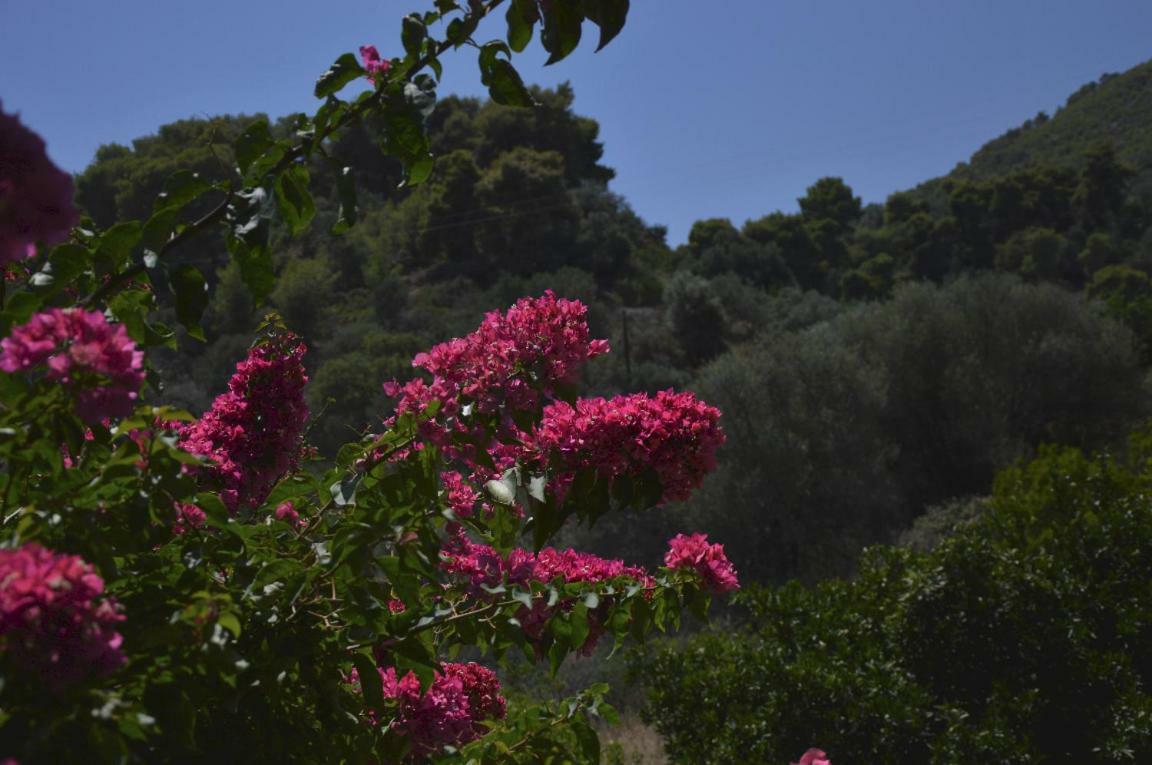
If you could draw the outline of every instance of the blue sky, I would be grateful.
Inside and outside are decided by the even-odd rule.
[[[613,185],[648,222],[668,225],[671,244],[682,241],[693,220],[720,215],[739,223],[777,209],[791,210],[807,186],[822,175],[840,175],[867,201],[882,201],[888,194],[949,170],[987,140],[1043,110],[1052,112],[1072,90],[1105,72],[1122,71],[1152,56],[1152,3],[1147,0],[826,0],[633,0],[629,22],[619,39],[597,55],[588,46],[563,63],[545,69],[540,54],[525,54],[518,63],[526,80],[546,85],[571,80],[580,112],[600,121],[607,162],[619,172]],[[311,83],[338,54],[370,41],[387,53],[398,45],[400,17],[432,4],[418,0],[194,0],[0,0],[0,100],[46,138],[55,161],[71,171],[83,169],[101,143],[128,141],[174,119],[195,115],[260,111],[274,116],[314,108]],[[464,51],[447,59],[442,93],[480,94],[474,55]],[[504,30],[497,20],[477,37],[496,37]]]

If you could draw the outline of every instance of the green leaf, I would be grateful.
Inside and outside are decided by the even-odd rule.
[[[177,222],[177,209],[167,208],[153,214],[143,225],[140,242],[143,247],[154,252],[160,250],[170,239]],[[155,264],[145,264],[150,268],[154,268]]]
[[[372,710],[382,711],[385,706],[383,694],[383,687],[374,660],[364,653],[358,651],[351,654],[352,661],[357,673],[362,694],[367,706]]]
[[[335,161],[332,165],[336,175],[337,195],[339,204],[336,222],[330,227],[330,233],[336,235],[344,233],[356,224],[358,211],[356,188],[351,168]]]
[[[403,93],[393,95],[389,102],[390,108],[385,113],[385,134],[384,145],[385,151],[400,160],[404,165],[407,175],[404,186],[416,185],[427,179],[431,172],[433,164],[429,140],[425,131],[424,121],[420,113],[407,99]]]
[[[132,251],[141,239],[143,228],[139,221],[127,221],[113,225],[101,235],[96,251],[96,257],[104,262],[110,272],[119,271],[128,260]]]
[[[577,3],[572,0],[553,0],[544,12],[544,23],[542,33],[542,44],[550,55],[545,65],[551,65],[567,57],[580,43],[583,15]]]
[[[156,198],[153,208],[154,213],[166,210],[178,210],[204,193],[212,189],[212,185],[198,174],[189,170],[179,170],[166,180],[162,191]]]
[[[446,32],[446,40],[458,48],[467,43],[478,26],[480,18],[478,14],[471,13],[462,18],[454,18],[449,23]]]
[[[241,134],[234,143],[234,152],[241,175],[246,175],[251,164],[266,152],[274,143],[267,120],[257,120],[250,124]]]
[[[336,93],[352,81],[367,74],[354,55],[350,53],[345,53],[339,57],[327,71],[318,79],[313,92],[317,98],[323,98]]]
[[[67,286],[92,266],[92,255],[89,250],[81,245],[70,243],[66,243],[53,248],[41,271],[32,276],[31,283],[41,293],[54,294]]]
[[[309,175],[306,167],[298,163],[281,173],[275,182],[276,198],[281,216],[293,236],[298,235],[307,228],[315,214],[315,205],[309,190]]]
[[[151,293],[138,290],[126,290],[118,293],[109,301],[109,307],[116,319],[124,325],[130,337],[140,343],[144,342],[148,332],[146,316],[153,299]]]
[[[220,626],[232,633],[234,637],[239,638],[241,635],[241,627],[240,622],[236,614],[232,612],[224,612],[218,617],[217,622]]]
[[[5,317],[13,324],[18,324],[26,321],[43,305],[43,296],[31,291],[17,292],[9,298],[5,306]]]
[[[507,41],[512,50],[518,53],[523,52],[531,40],[535,24],[539,21],[539,13],[536,0],[512,0],[506,13],[506,19],[508,26]]]
[[[208,286],[201,272],[196,266],[186,263],[178,266],[169,274],[169,280],[175,299],[175,307],[177,318],[192,337],[202,341],[206,340],[200,321],[204,311],[210,300]]]
[[[571,631],[569,637],[571,647],[573,651],[579,650],[586,640],[590,632],[590,627],[588,621],[588,608],[586,604],[582,602],[578,602],[572,609],[569,619],[571,626]]]
[[[583,5],[585,16],[600,28],[600,36],[597,51],[602,49],[617,36],[625,24],[630,5],[629,0],[584,0]]]
[[[498,58],[493,61],[489,70],[482,78],[488,87],[491,98],[497,103],[508,106],[527,107],[535,106],[535,102],[516,69],[508,60]]]
[[[258,304],[271,292],[275,280],[273,264],[268,245],[270,231],[268,206],[269,194],[264,187],[252,187],[236,193],[234,201],[228,208],[227,217],[230,225],[227,237],[227,246],[233,258],[239,265],[242,279]]]
[[[402,22],[402,44],[408,56],[414,59],[419,56],[422,44],[427,34],[426,27],[418,14],[413,13],[405,17]]]
[[[576,736],[582,752],[584,756],[584,761],[591,763],[599,763],[601,760],[601,749],[599,737],[594,728],[582,719],[579,723],[573,725],[572,728]]]

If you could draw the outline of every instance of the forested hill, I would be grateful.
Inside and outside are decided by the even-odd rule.
[[[1003,175],[1033,164],[1055,165],[1078,168],[1082,163],[1085,150],[1102,141],[1110,142],[1115,147],[1117,158],[1141,176],[1152,181],[1152,60],[1120,74],[1106,74],[1097,81],[1088,83],[1069,96],[1065,104],[1050,117],[1043,113],[987,143],[973,155],[969,162],[958,165],[949,177],[983,179]]]
[[[313,227],[297,238],[273,226],[276,285],[265,304],[255,306],[221,239],[204,238],[165,255],[198,266],[215,287],[204,321],[205,343],[180,335],[159,363],[173,384],[161,393],[172,402],[201,411],[222,388],[265,311],[273,309],[307,340],[312,441],[327,455],[352,436],[377,429],[390,406],[380,384],[410,376],[413,354],[473,328],[485,312],[547,289],[588,303],[593,333],[610,339],[614,352],[591,365],[584,385],[595,394],[692,386],[728,413],[720,468],[690,505],[597,529],[584,543],[603,553],[636,558],[656,556],[652,524],[698,528],[729,540],[736,564],[754,580],[844,573],[862,544],[892,539],[930,506],[988,493],[995,473],[1050,440],[1091,448],[1112,445],[1151,408],[1146,381],[1152,347],[1152,188],[1139,173],[1149,169],[1151,64],[1080,90],[1055,117],[989,143],[965,170],[868,206],[839,178],[818,178],[799,198],[799,213],[772,212],[741,224],[720,218],[695,222],[685,245],[670,249],[662,227],[645,223],[610,186],[595,120],[573,113],[571,88],[533,89],[537,109],[512,109],[469,98],[445,97],[428,118],[436,169],[424,185],[399,189],[400,167],[381,157],[382,126],[355,123],[326,149],[336,163],[354,167],[359,222],[337,237],[326,235],[339,218],[332,163],[318,159],[309,167],[316,195]],[[234,173],[233,143],[255,116],[178,121],[127,146],[105,146],[77,181],[79,201],[98,224],[147,216],[149,203],[171,173],[187,166],[212,179]],[[293,130],[291,118],[270,125],[273,132]],[[154,319],[174,325],[171,308]]]

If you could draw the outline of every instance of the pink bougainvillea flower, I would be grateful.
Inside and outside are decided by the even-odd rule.
[[[654,470],[662,489],[661,502],[685,500],[715,466],[715,452],[725,439],[719,424],[720,411],[700,401],[692,393],[667,390],[652,396],[643,393],[619,396],[611,399],[595,398],[578,400],[574,405],[561,401],[550,404],[544,410],[542,421],[528,439],[528,451],[534,461],[553,469],[559,475],[555,488],[562,496],[567,481],[580,469],[591,468],[611,480],[627,475],[638,476]]]
[[[109,673],[123,664],[124,657],[120,650],[122,639],[114,626],[125,619],[114,600],[102,598],[104,583],[90,565],[77,556],[55,553],[35,543],[28,543],[17,549],[0,550],[0,656],[6,655],[13,670],[33,674],[55,691],[80,680]]]
[[[422,692],[419,680],[412,671],[400,678],[393,667],[378,668],[384,698],[399,700],[399,707],[390,727],[410,738],[412,744],[411,759],[420,761],[447,746],[460,746],[480,738],[487,730],[482,721],[503,719],[506,713],[506,702],[500,691],[498,679],[493,671],[474,663],[444,663],[442,672],[437,672],[430,687]],[[360,681],[357,669],[348,676],[352,684],[358,686]],[[368,719],[375,725],[379,723],[371,712]]]
[[[213,464],[205,470],[221,484],[221,496],[230,511],[258,506],[264,501],[276,482],[299,465],[303,452],[303,434],[309,413],[303,393],[307,380],[302,361],[306,349],[298,337],[287,331],[275,330],[254,347],[229,381],[229,390],[216,398],[211,408],[195,423],[180,427],[181,446],[187,451],[210,460]]]
[[[716,593],[725,593],[738,589],[739,585],[734,566],[726,557],[722,544],[709,544],[706,535],[697,533],[690,535],[679,534],[669,542],[669,550],[665,556],[665,565],[670,568],[694,571],[700,576],[706,589]]]
[[[18,117],[0,111],[0,264],[29,257],[35,254],[35,242],[53,244],[67,238],[69,231],[80,219],[72,202],[73,189],[71,176],[60,169],[48,158],[44,141],[35,133],[22,125]]]
[[[563,550],[544,548],[536,553],[522,549],[512,549],[506,557],[494,548],[470,541],[462,532],[449,539],[442,552],[441,569],[469,590],[471,595],[479,599],[491,598],[490,591],[500,585],[514,585],[527,590],[532,583],[577,583],[594,584],[619,579],[650,588],[656,583],[642,567],[626,565],[623,561],[603,558],[571,549]],[[569,609],[574,603],[574,599],[562,599],[549,606],[542,596],[528,606],[520,607],[516,617],[527,636],[534,641],[541,639],[548,621],[555,613]],[[590,654],[604,633],[603,621],[612,605],[611,597],[602,597],[597,607],[588,613],[589,634],[579,651],[585,655]]]
[[[793,763],[790,765],[832,765],[824,751],[816,748],[810,748],[802,755],[798,763]]]
[[[591,339],[586,320],[587,308],[581,302],[557,298],[550,290],[538,298],[522,298],[504,313],[489,312],[477,330],[462,338],[452,339],[414,357],[412,365],[427,372],[432,379],[416,378],[402,385],[391,381],[383,386],[386,394],[397,398],[396,415],[421,415],[434,402],[440,407],[436,419],[423,423],[422,438],[439,447],[447,458],[460,461],[472,471],[477,471],[477,450],[486,448],[497,473],[475,476],[481,484],[513,464],[522,452],[521,433],[514,420],[514,414],[533,413],[560,387],[574,382],[583,363],[608,351],[607,341]],[[495,419],[495,433],[487,426]]]
[[[367,78],[374,83],[379,83],[391,68],[391,62],[386,59],[382,59],[376,47],[371,45],[364,45],[359,48],[361,57],[363,61],[363,65],[368,74]]]
[[[101,312],[53,308],[34,315],[28,322],[13,329],[10,336],[0,341],[0,370],[11,373],[43,370],[47,379],[67,387],[75,397],[77,414],[87,422],[94,423],[131,414],[138,398],[138,391],[145,377],[142,355],[122,324],[109,324]]]
[[[172,526],[172,533],[176,535],[182,535],[194,530],[203,528],[206,524],[207,517],[203,510],[195,504],[187,503],[176,503],[176,510],[177,517]]]
[[[307,524],[303,519],[292,501],[284,501],[277,506],[274,512],[274,516],[276,519],[297,527],[302,527]]]

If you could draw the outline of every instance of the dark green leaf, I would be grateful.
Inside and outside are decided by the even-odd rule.
[[[392,108],[386,112],[384,149],[389,153],[401,161],[405,167],[408,176],[402,186],[418,185],[430,175],[433,165],[433,160],[429,148],[429,140],[425,131],[423,117],[406,99],[402,100],[393,97],[391,101]]]
[[[309,175],[306,167],[299,163],[286,170],[277,177],[275,187],[278,206],[281,216],[293,236],[298,235],[308,227],[315,213],[315,206],[309,188]]]
[[[584,761],[591,763],[599,763],[601,760],[601,749],[599,737],[595,730],[586,721],[582,720],[572,726],[584,756]]]
[[[186,263],[178,266],[168,276],[175,299],[176,316],[191,336],[202,341],[206,339],[200,323],[203,313],[209,302],[210,297],[207,284],[201,272],[196,266]]]
[[[600,28],[600,37],[597,50],[604,48],[611,40],[615,38],[624,26],[629,9],[629,0],[584,0],[583,4],[585,16]]]
[[[262,187],[253,187],[237,193],[233,202],[228,209],[229,232],[227,238],[227,244],[230,252],[240,267],[242,279],[258,303],[263,301],[271,291],[274,284],[273,264],[268,245],[270,228],[268,218],[269,193]]]
[[[246,175],[251,164],[268,150],[274,143],[267,120],[257,120],[250,124],[241,134],[234,144],[234,151],[238,167],[242,175]]]
[[[139,221],[126,221],[112,226],[101,235],[96,252],[97,258],[102,259],[111,271],[117,271],[127,262],[133,249],[141,239],[143,228]]]
[[[166,180],[162,192],[157,196],[153,209],[153,213],[165,210],[174,210],[179,209],[211,189],[212,185],[198,174],[188,170],[179,170]]]
[[[138,342],[143,342],[147,334],[147,330],[145,318],[152,300],[152,294],[139,290],[128,290],[117,293],[109,302],[109,307],[116,319],[124,325],[132,339]]]
[[[406,53],[414,59],[419,56],[422,43],[426,37],[427,31],[423,22],[418,14],[410,14],[402,20],[402,43]]]
[[[579,45],[583,16],[578,3],[573,0],[553,0],[544,11],[544,23],[542,33],[542,42],[545,49],[550,55],[545,65],[550,65],[564,59]]]
[[[177,209],[167,208],[155,213],[144,223],[141,238],[141,245],[149,250],[158,251],[166,244],[171,237],[177,222]],[[155,266],[151,264],[147,265],[151,268]]]
[[[54,247],[41,271],[33,275],[30,281],[41,293],[54,294],[68,285],[79,276],[89,269],[92,263],[92,256],[88,249],[79,244],[67,243]]]
[[[357,78],[367,74],[354,55],[350,53],[345,53],[338,58],[329,69],[318,79],[313,92],[317,98],[324,98],[337,92],[349,83]]]
[[[367,706],[371,709],[382,711],[385,705],[382,687],[376,665],[372,658],[364,653],[358,651],[351,654],[351,658],[356,669],[361,691]]]
[[[536,104],[519,74],[510,62],[504,59],[496,59],[492,63],[485,79],[492,100],[500,104],[509,106],[528,107]]]
[[[573,651],[579,650],[583,645],[587,638],[590,632],[590,627],[588,621],[588,608],[586,604],[582,602],[578,602],[572,609],[569,617],[571,626],[571,630],[569,638],[571,647]]]
[[[508,26],[507,40],[512,50],[518,53],[523,51],[531,41],[534,27],[539,19],[539,14],[536,0],[512,0],[506,14],[506,19]]]

